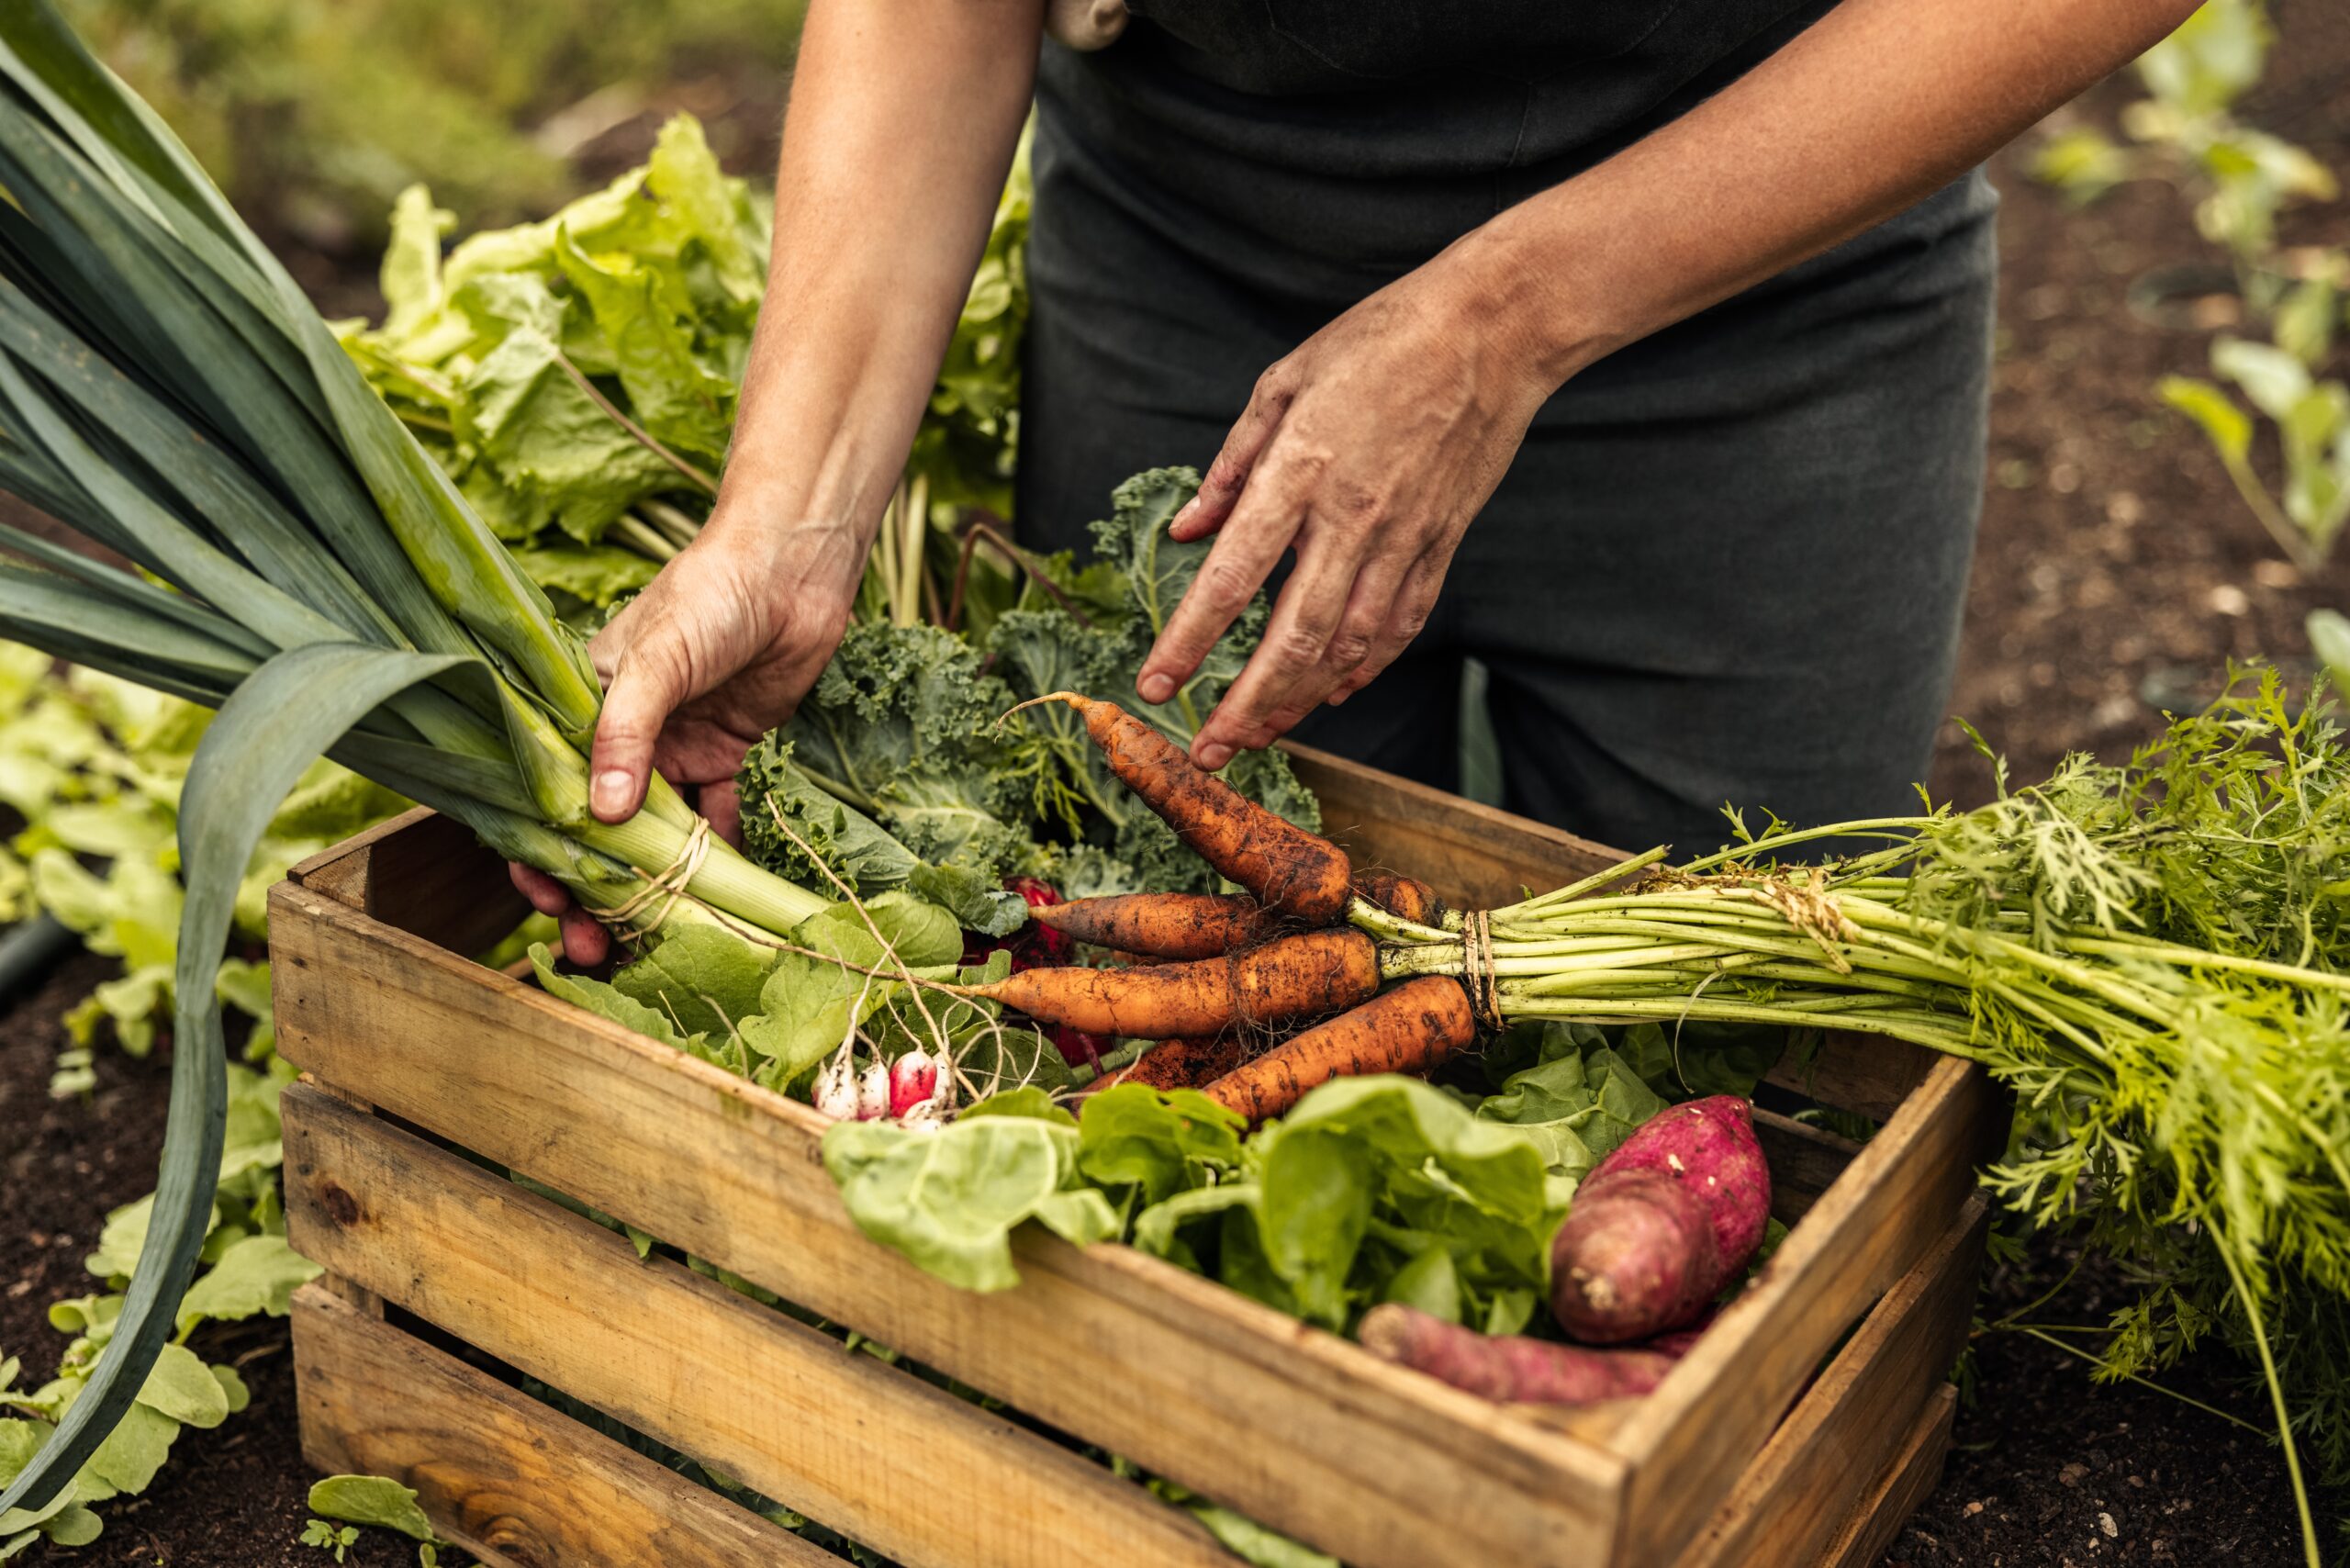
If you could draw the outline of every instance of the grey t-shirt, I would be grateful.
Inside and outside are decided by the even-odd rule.
[[[1591,165],[1737,78],[1830,8],[1830,0],[1129,0],[1135,21],[1110,48],[1085,55],[1047,44],[1039,91],[1048,129],[1069,153],[1092,164],[1093,182],[1154,206],[1170,240],[1274,297],[1337,300],[1357,297],[1417,264],[1494,213]]]

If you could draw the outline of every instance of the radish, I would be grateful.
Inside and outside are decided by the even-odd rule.
[[[1751,1103],[1735,1096],[1717,1096],[1668,1109],[1652,1118],[1599,1165],[1579,1189],[1551,1251],[1551,1308],[1569,1335],[1588,1344],[1615,1344],[1649,1338],[1695,1322],[1760,1247],[1769,1215],[1770,1177],[1752,1127]]]
[[[857,1079],[856,1120],[879,1120],[889,1115],[890,1103],[890,1070],[886,1062],[877,1059]]]
[[[858,1120],[858,1092],[850,1046],[844,1044],[839,1052],[819,1069],[812,1085],[811,1102],[819,1112],[836,1120]]]
[[[939,1065],[926,1050],[918,1047],[899,1058],[890,1069],[889,1114],[902,1118],[918,1105],[932,1100],[941,1077]]]

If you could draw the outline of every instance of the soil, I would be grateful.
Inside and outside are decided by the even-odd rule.
[[[2012,154],[1994,164],[2003,192],[2000,354],[1993,407],[1990,476],[1953,711],[1969,717],[2029,779],[2076,748],[2117,756],[2159,730],[2161,711],[2213,689],[2227,660],[2262,655],[2306,669],[2305,613],[2319,605],[2350,608],[2350,551],[2308,580],[2299,579],[2236,496],[2200,436],[2156,407],[2150,388],[2164,373],[2204,374],[2210,332],[2233,308],[2224,292],[2188,302],[2186,321],[2162,325],[2131,309],[2128,286],[2155,266],[2211,261],[2167,187],[2126,185],[2083,212],[2033,185]],[[2264,1438],[2142,1385],[2094,1385],[2081,1364],[2039,1340],[2005,1331],[1979,1338],[1973,1364],[1981,1396],[1963,1410],[1943,1483],[1897,1540],[1884,1568],[2087,1568],[2092,1564],[2230,1563],[2232,1568],[2291,1568],[2301,1562],[2280,1456]],[[80,1263],[109,1210],[151,1188],[166,1097],[167,1062],[100,1050],[95,1092],[61,1104],[45,1094],[62,1011],[109,972],[106,961],[78,958],[0,1018],[0,1342],[40,1373],[64,1342],[45,1322],[47,1303],[93,1288]],[[105,1507],[106,1534],[78,1553],[36,1548],[23,1562],[319,1568],[327,1559],[296,1540],[307,1513],[285,1325],[263,1323],[199,1330],[200,1352],[241,1363],[255,1403],[216,1432],[186,1432],[148,1496]],[[2282,50],[2248,117],[2350,172],[2350,16],[2333,0],[2278,0]],[[688,83],[677,104],[726,121],[729,162],[755,169],[772,159],[773,84],[734,95]],[[2233,1362],[2205,1355],[2161,1381],[2258,1428],[2266,1407]],[[366,262],[312,256],[302,271],[335,314],[375,310]],[[2121,1282],[2090,1270],[2033,1315],[2039,1322],[2097,1324],[2124,1297]],[[1986,1319],[2022,1305],[2070,1260],[2042,1244],[2021,1271],[1995,1271],[1985,1285]],[[1934,790],[1966,804],[1986,794],[1990,774],[1954,724],[1936,757]],[[605,174],[641,155],[658,115],[651,112],[598,137],[582,162]],[[2299,244],[2350,241],[2350,201],[2288,218],[2285,237]],[[2132,84],[2117,80],[2065,113],[2109,127]],[[348,1557],[367,1565],[413,1562],[408,1544],[372,1531]],[[2320,1499],[2322,1519],[2350,1516],[2350,1498]]]

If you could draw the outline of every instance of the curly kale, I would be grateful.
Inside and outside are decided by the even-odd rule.
[[[862,893],[904,886],[954,907],[968,926],[1006,874],[1039,875],[1074,895],[1144,889],[1213,890],[1216,875],[1110,774],[1075,713],[1055,704],[1004,717],[1020,700],[1064,689],[1113,698],[1185,745],[1253,652],[1268,615],[1260,599],[1215,645],[1192,678],[1164,705],[1138,705],[1133,687],[1144,657],[1203,563],[1208,547],[1169,541],[1165,524],[1198,487],[1192,470],[1162,468],[1136,476],[1116,489],[1112,517],[1094,523],[1095,560],[1080,574],[1057,559],[1081,610],[1006,606],[978,642],[934,627],[856,623],[791,722],[754,749],[740,776],[746,847],[762,865],[816,887],[824,882],[791,834]],[[1278,752],[1243,754],[1224,775],[1238,790],[1308,829],[1319,828],[1319,807]]]

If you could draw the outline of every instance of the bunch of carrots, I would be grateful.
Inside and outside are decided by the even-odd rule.
[[[1356,873],[1344,850],[1254,802],[1195,764],[1158,729],[1109,702],[1063,691],[1035,700],[1073,706],[1115,776],[1174,829],[1182,841],[1245,894],[1132,893],[1032,907],[1031,918],[1050,931],[1124,958],[1113,967],[1033,967],[969,991],[1047,1024],[1091,1035],[1160,1041],[1127,1071],[1098,1081],[1196,1086],[1252,1123],[1284,1113],[1313,1087],[1341,1075],[1425,1071],[1475,1040],[1478,1021],[1460,979],[1425,973],[1350,922],[1360,916],[1397,923],[1443,941],[1441,905],[1425,883],[1384,872]],[[1298,1020],[1326,1019],[1250,1059],[1250,1047]]]

